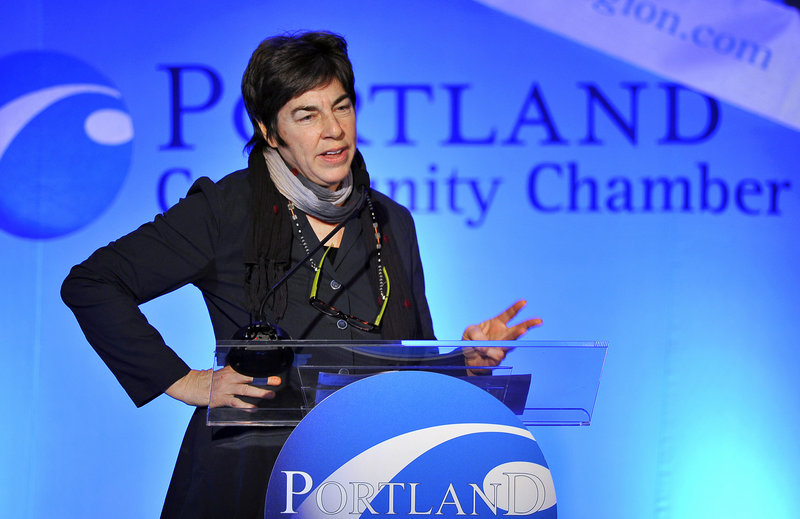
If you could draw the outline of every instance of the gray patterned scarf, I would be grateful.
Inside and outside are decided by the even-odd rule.
[[[263,152],[270,174],[271,179],[280,193],[299,207],[302,211],[323,221],[331,223],[341,221],[348,215],[355,200],[349,200],[353,187],[353,178],[351,170],[341,184],[338,190],[334,191],[316,184],[300,174],[295,175],[289,169],[277,150],[266,146]]]

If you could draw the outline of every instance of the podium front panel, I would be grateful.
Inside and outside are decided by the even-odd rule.
[[[459,378],[484,390],[507,405],[527,425],[589,425],[591,419],[607,348],[606,342],[596,341],[380,341],[375,342],[222,340],[217,342],[213,366],[215,370],[229,366],[238,372],[254,378],[253,385],[269,389],[266,378],[278,375],[282,382],[271,399],[255,399],[243,397],[253,408],[223,407],[209,408],[208,425],[294,426],[316,405],[339,388],[377,373],[410,370],[435,372]],[[481,354],[489,348],[502,348],[507,355],[495,366]]]

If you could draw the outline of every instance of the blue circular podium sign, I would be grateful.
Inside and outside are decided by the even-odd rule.
[[[409,371],[380,374],[357,381],[339,390],[317,405],[295,429],[280,454],[272,472],[266,498],[265,518],[332,518],[433,516],[438,517],[534,517],[538,519],[556,518],[556,499],[552,477],[541,451],[531,433],[507,407],[486,392],[462,380],[435,373]]]

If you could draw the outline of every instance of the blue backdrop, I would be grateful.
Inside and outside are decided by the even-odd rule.
[[[551,467],[562,517],[626,518],[793,517],[800,515],[800,448],[795,438],[800,422],[800,354],[794,342],[800,335],[800,249],[796,236],[800,218],[796,163],[800,134],[468,0],[387,2],[245,2],[232,6],[217,2],[58,2],[39,0],[0,7],[0,229],[4,363],[0,441],[0,517],[155,517],[159,512],[190,408],[164,396],[137,410],[87,343],[57,291],[71,266],[174,203],[199,175],[216,179],[247,164],[242,151],[248,129],[240,106],[239,80],[251,52],[264,37],[288,30],[327,29],[347,37],[356,73],[360,145],[377,187],[411,208],[415,215],[436,331],[439,338],[459,338],[465,326],[496,314],[519,297],[530,301],[523,317],[542,316],[545,325],[529,333],[531,339],[605,339],[610,345],[592,425],[587,428],[545,428],[534,431]],[[185,288],[142,307],[168,342],[193,368],[210,367],[214,338],[198,291]]]

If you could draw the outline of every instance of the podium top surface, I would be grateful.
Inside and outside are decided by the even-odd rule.
[[[510,350],[523,350],[533,348],[547,349],[551,348],[570,349],[574,348],[606,350],[609,344],[605,341],[589,340],[584,341],[576,340],[523,340],[501,341],[425,340],[391,340],[369,341],[313,340],[281,340],[277,341],[261,340],[216,340],[217,348],[243,347],[248,349],[299,348],[350,348],[377,351],[399,348],[397,352],[415,356],[422,355],[436,355],[445,354],[453,350],[466,347],[477,348],[504,348]]]

